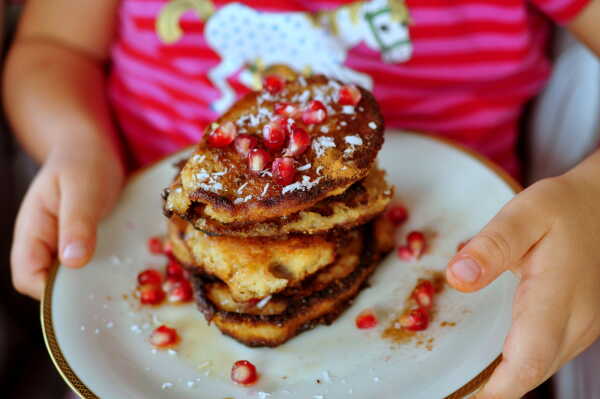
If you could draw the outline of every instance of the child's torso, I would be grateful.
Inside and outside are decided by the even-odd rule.
[[[353,2],[340,0],[322,1],[264,0],[235,2],[203,0],[124,0],[121,7],[119,35],[113,50],[113,65],[110,89],[112,102],[124,133],[138,162],[147,163],[199,139],[206,124],[212,121],[240,95],[255,87],[274,65],[284,64],[302,73],[323,73],[373,89],[389,127],[435,133],[463,142],[486,154],[513,172],[517,169],[514,148],[517,122],[523,105],[540,90],[549,73],[549,63],[545,55],[548,26],[544,17],[524,0],[496,2],[467,0],[372,0]],[[570,3],[563,0],[552,0],[548,3]],[[177,30],[179,20],[183,33]]]

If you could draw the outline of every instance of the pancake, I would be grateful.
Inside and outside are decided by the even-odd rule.
[[[265,125],[276,118],[274,109],[276,104],[289,103],[297,105],[299,109],[306,109],[312,100],[321,101],[327,110],[327,118],[321,123],[305,125],[298,117],[285,117],[285,123],[293,123],[306,130],[311,139],[311,144],[305,152],[294,157],[294,161],[299,170],[293,183],[285,185],[277,184],[268,168],[260,173],[252,173],[248,166],[247,157],[240,155],[231,144],[223,148],[216,148],[203,139],[180,173],[181,186],[167,192],[167,210],[183,217],[197,204],[204,205],[203,214],[218,223],[240,223],[259,222],[292,214],[309,207],[328,197],[341,194],[351,185],[367,176],[383,143],[383,120],[373,95],[361,88],[361,98],[356,107],[337,104],[341,83],[320,75],[307,78],[300,78],[286,83],[282,91],[273,95],[265,91],[249,93],[206,130],[204,137],[208,136],[219,127],[231,122],[235,124],[237,133],[256,136],[259,148],[265,149],[262,132]],[[283,150],[269,151],[271,158],[281,157],[285,150],[285,146]],[[169,197],[179,193],[177,200]]]
[[[230,288],[232,298],[240,303],[265,297],[282,291],[289,287],[296,285],[304,279],[331,264],[340,256],[348,253],[353,247],[355,257],[361,250],[351,243],[361,240],[358,230],[335,234],[302,236],[294,235],[281,238],[244,238],[225,236],[212,236],[194,229],[192,225],[174,217],[169,224],[169,239],[172,244],[174,256],[182,263],[195,266],[201,272],[218,278]]]
[[[375,166],[369,173],[366,178],[355,183],[340,195],[327,198],[309,208],[285,217],[281,217],[257,223],[240,221],[231,223],[221,223],[206,215],[204,211],[206,206],[199,204],[190,209],[183,217],[191,223],[199,230],[212,234],[246,237],[257,236],[277,236],[297,233],[310,234],[320,234],[335,229],[349,229],[367,222],[384,210],[394,196],[393,188],[389,186],[385,179],[385,173]],[[178,206],[174,204],[185,201],[184,194],[180,184],[180,180],[176,179],[170,187],[171,193],[167,198],[165,205],[165,211],[167,215],[172,215],[168,210]]]
[[[225,334],[248,346],[255,347],[276,347],[302,332],[323,324],[329,325],[351,305],[352,301],[366,285],[367,280],[376,268],[382,257],[394,247],[387,246],[387,237],[378,237],[386,229],[378,228],[373,223],[366,226],[363,235],[363,244],[358,263],[349,274],[344,267],[343,277],[332,278],[324,288],[313,292],[307,296],[284,296],[285,292],[274,296],[260,307],[255,303],[239,306],[232,305],[228,301],[226,288],[223,283],[215,290],[215,282],[198,273],[191,275],[196,300],[199,308],[209,322],[213,323]],[[303,284],[312,285],[307,279]],[[336,276],[333,272],[329,277]]]

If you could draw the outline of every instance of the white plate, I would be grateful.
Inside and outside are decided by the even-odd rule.
[[[439,316],[425,334],[425,340],[433,338],[430,350],[414,342],[395,346],[380,337],[382,329],[398,311],[418,278],[429,269],[443,270],[459,243],[473,236],[513,195],[518,186],[483,160],[437,140],[414,134],[389,134],[379,157],[380,163],[397,189],[398,196],[410,209],[410,219],[398,234],[415,229],[437,232],[430,251],[418,263],[404,263],[391,254],[372,277],[372,286],[360,294],[353,306],[331,326],[316,328],[275,349],[250,349],[222,335],[214,326],[208,326],[194,306],[164,306],[156,310],[138,309],[132,299],[124,299],[122,295],[133,292],[137,273],[144,268],[164,265],[163,258],[150,255],[146,248],[147,237],[165,232],[165,220],[161,212],[160,192],[174,175],[173,163],[181,154],[159,163],[132,178],[114,212],[103,222],[98,235],[98,247],[92,263],[81,271],[60,267],[52,274],[42,305],[43,325],[50,353],[64,378],[84,398],[253,398],[364,398],[401,398],[419,399],[460,398],[475,389],[489,374],[500,353],[510,322],[512,297],[517,283],[512,275],[506,274],[480,293],[466,295],[447,288],[439,298]],[[177,353],[153,352],[147,337],[156,324],[153,316],[177,328],[183,339]],[[242,359],[252,360],[261,373],[261,379],[254,388],[236,387],[227,377],[233,362]],[[356,314],[366,307],[375,307],[386,316],[376,331],[364,332],[353,327]],[[454,327],[440,327],[441,320],[457,323]]]

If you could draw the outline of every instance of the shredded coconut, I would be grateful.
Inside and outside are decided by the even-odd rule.
[[[321,126],[320,130],[321,132],[326,134],[327,133],[329,132],[329,128],[326,126]]]
[[[318,184],[322,177],[320,177],[313,181],[311,181],[309,176],[304,175],[301,182],[296,182],[286,186],[282,190],[282,194],[286,194],[288,192],[300,190],[302,191],[306,191]]]
[[[347,114],[354,114],[355,112],[355,108],[353,106],[349,105],[344,105],[342,108],[342,113]]]
[[[234,200],[234,204],[239,204],[244,203],[250,201],[253,197],[252,195],[248,195],[245,197],[241,198],[237,198]]]
[[[377,124],[375,122],[371,121],[372,122],[369,122],[368,126],[372,129],[374,130],[377,129]]]
[[[346,121],[342,121],[341,120],[340,125],[344,127],[347,126],[347,122]]]
[[[325,152],[327,148],[334,148],[335,146],[334,138],[330,137],[321,136],[312,141],[312,146],[313,150],[316,154],[317,157],[321,157]]]
[[[306,164],[297,168],[298,171],[303,171],[307,170],[311,168],[311,164],[309,163],[307,164]]]
[[[261,197],[264,197],[266,194],[270,186],[270,183],[267,183],[264,187],[264,188],[261,194]]]
[[[353,146],[362,145],[363,143],[363,141],[361,137],[359,136],[346,136],[345,138],[345,142]]]
[[[273,297],[270,295],[260,300],[256,305],[257,308],[261,309],[265,307],[271,299]]]
[[[244,189],[248,184],[248,182],[245,182],[243,185],[238,188],[237,193],[240,194],[242,193]]]

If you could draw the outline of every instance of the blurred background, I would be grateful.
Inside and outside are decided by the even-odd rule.
[[[3,268],[0,283],[0,387],[1,397],[25,399],[58,398],[67,398],[68,389],[55,369],[45,348],[39,320],[39,303],[25,297],[15,292],[11,283],[9,265],[9,259],[12,231],[18,206],[36,170],[36,166],[26,155],[21,152],[11,136],[9,127],[3,114],[0,120],[1,129],[0,136],[0,216],[0,264]],[[0,68],[8,50],[21,9],[21,1],[0,1],[1,50]],[[553,397],[551,383],[547,383],[526,397],[528,399],[549,399]]]

